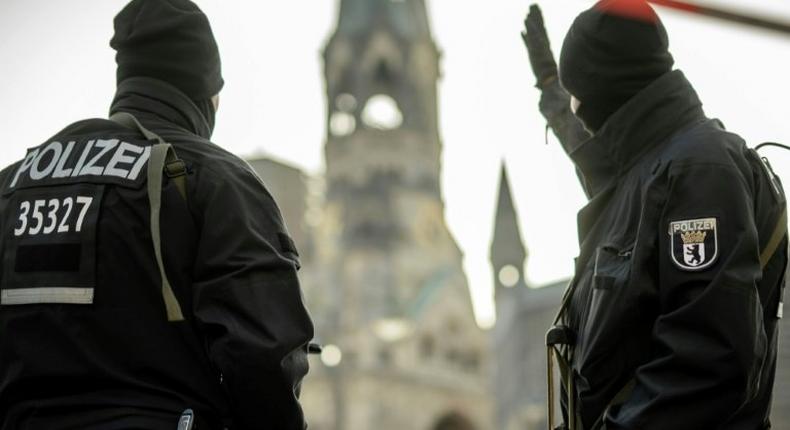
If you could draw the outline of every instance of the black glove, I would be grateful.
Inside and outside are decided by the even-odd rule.
[[[533,4],[524,22],[525,26],[525,30],[521,34],[528,51],[530,62],[535,76],[537,80],[536,86],[540,88],[556,79],[558,75],[558,68],[551,49],[547,33],[544,24],[542,13],[539,7],[535,4]]]

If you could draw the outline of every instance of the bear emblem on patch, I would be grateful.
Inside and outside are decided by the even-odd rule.
[[[717,231],[717,218],[702,218],[700,219],[683,220],[670,222],[669,230],[670,240],[670,251],[673,262],[681,269],[691,271],[701,270],[710,266],[716,261],[718,254]]]

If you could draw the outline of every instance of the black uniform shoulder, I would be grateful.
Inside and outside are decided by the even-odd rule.
[[[160,135],[164,141],[173,145],[179,157],[185,160],[188,164],[212,171],[220,175],[229,175],[240,174],[245,176],[254,173],[247,163],[242,159],[210,141],[171,123],[140,117],[144,125],[154,132]],[[140,137],[139,132],[127,128],[107,119],[88,119],[72,123],[49,140],[56,139],[60,136],[68,136],[94,134],[103,134],[118,137],[126,135]]]
[[[272,195],[258,175],[248,163],[236,155],[209,140],[183,130],[175,126],[167,126],[159,128],[152,126],[151,130],[159,134],[162,139],[173,145],[179,158],[184,160],[190,173],[188,183],[194,199],[193,215],[201,219],[206,208],[213,205],[221,205],[238,208],[243,207],[250,213],[268,214],[275,218],[280,219],[279,209]]]
[[[8,182],[12,176],[12,173],[16,171],[19,167],[22,161],[20,160],[0,170],[0,190],[5,190],[8,186]]]
[[[252,180],[259,183],[265,189],[262,182],[257,174],[245,160],[209,140],[191,134],[183,135],[176,133],[162,132],[161,137],[173,145],[178,155],[182,159],[190,166],[192,170],[199,171],[204,179],[208,177],[218,181],[241,181],[246,182]]]
[[[748,149],[744,140],[739,136],[724,129],[723,125],[717,120],[707,120],[680,133],[671,140],[664,151],[664,155],[668,162],[676,168],[705,165],[714,165],[727,166],[735,168],[743,168],[746,161],[746,153]]]
[[[225,240],[234,235],[257,234],[259,238],[265,238],[266,243],[280,256],[298,267],[298,252],[289,235],[276,201],[256,172],[246,161],[214,143],[208,140],[191,134],[183,136],[163,132],[159,135],[174,146],[179,157],[186,162],[190,176],[187,182],[194,199],[190,198],[192,214],[198,225],[208,226],[214,231],[220,223],[234,225],[223,232]]]
[[[61,136],[73,136],[94,134],[111,133],[124,132],[126,129],[121,125],[107,119],[99,118],[91,118],[75,122],[67,126],[48,140],[56,139]]]
[[[722,175],[739,179],[734,183],[739,183],[745,193],[756,194],[761,170],[759,158],[740,136],[726,130],[718,120],[708,120],[689,129],[673,138],[662,154],[669,182],[687,182],[693,177],[693,186],[719,190],[724,182]]]

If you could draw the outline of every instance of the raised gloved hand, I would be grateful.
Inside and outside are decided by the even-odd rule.
[[[533,4],[524,22],[525,26],[525,30],[521,34],[528,51],[530,62],[535,76],[537,80],[536,86],[542,89],[544,85],[558,78],[558,71],[557,64],[552,53],[547,33],[544,24],[542,13],[538,5]]]

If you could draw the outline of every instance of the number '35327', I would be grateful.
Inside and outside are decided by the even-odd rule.
[[[27,234],[31,236],[67,233],[71,231],[80,232],[88,212],[93,201],[93,197],[85,196],[79,196],[75,198],[71,197],[21,201],[19,208],[19,216],[17,226],[14,231],[14,236],[21,236]]]

